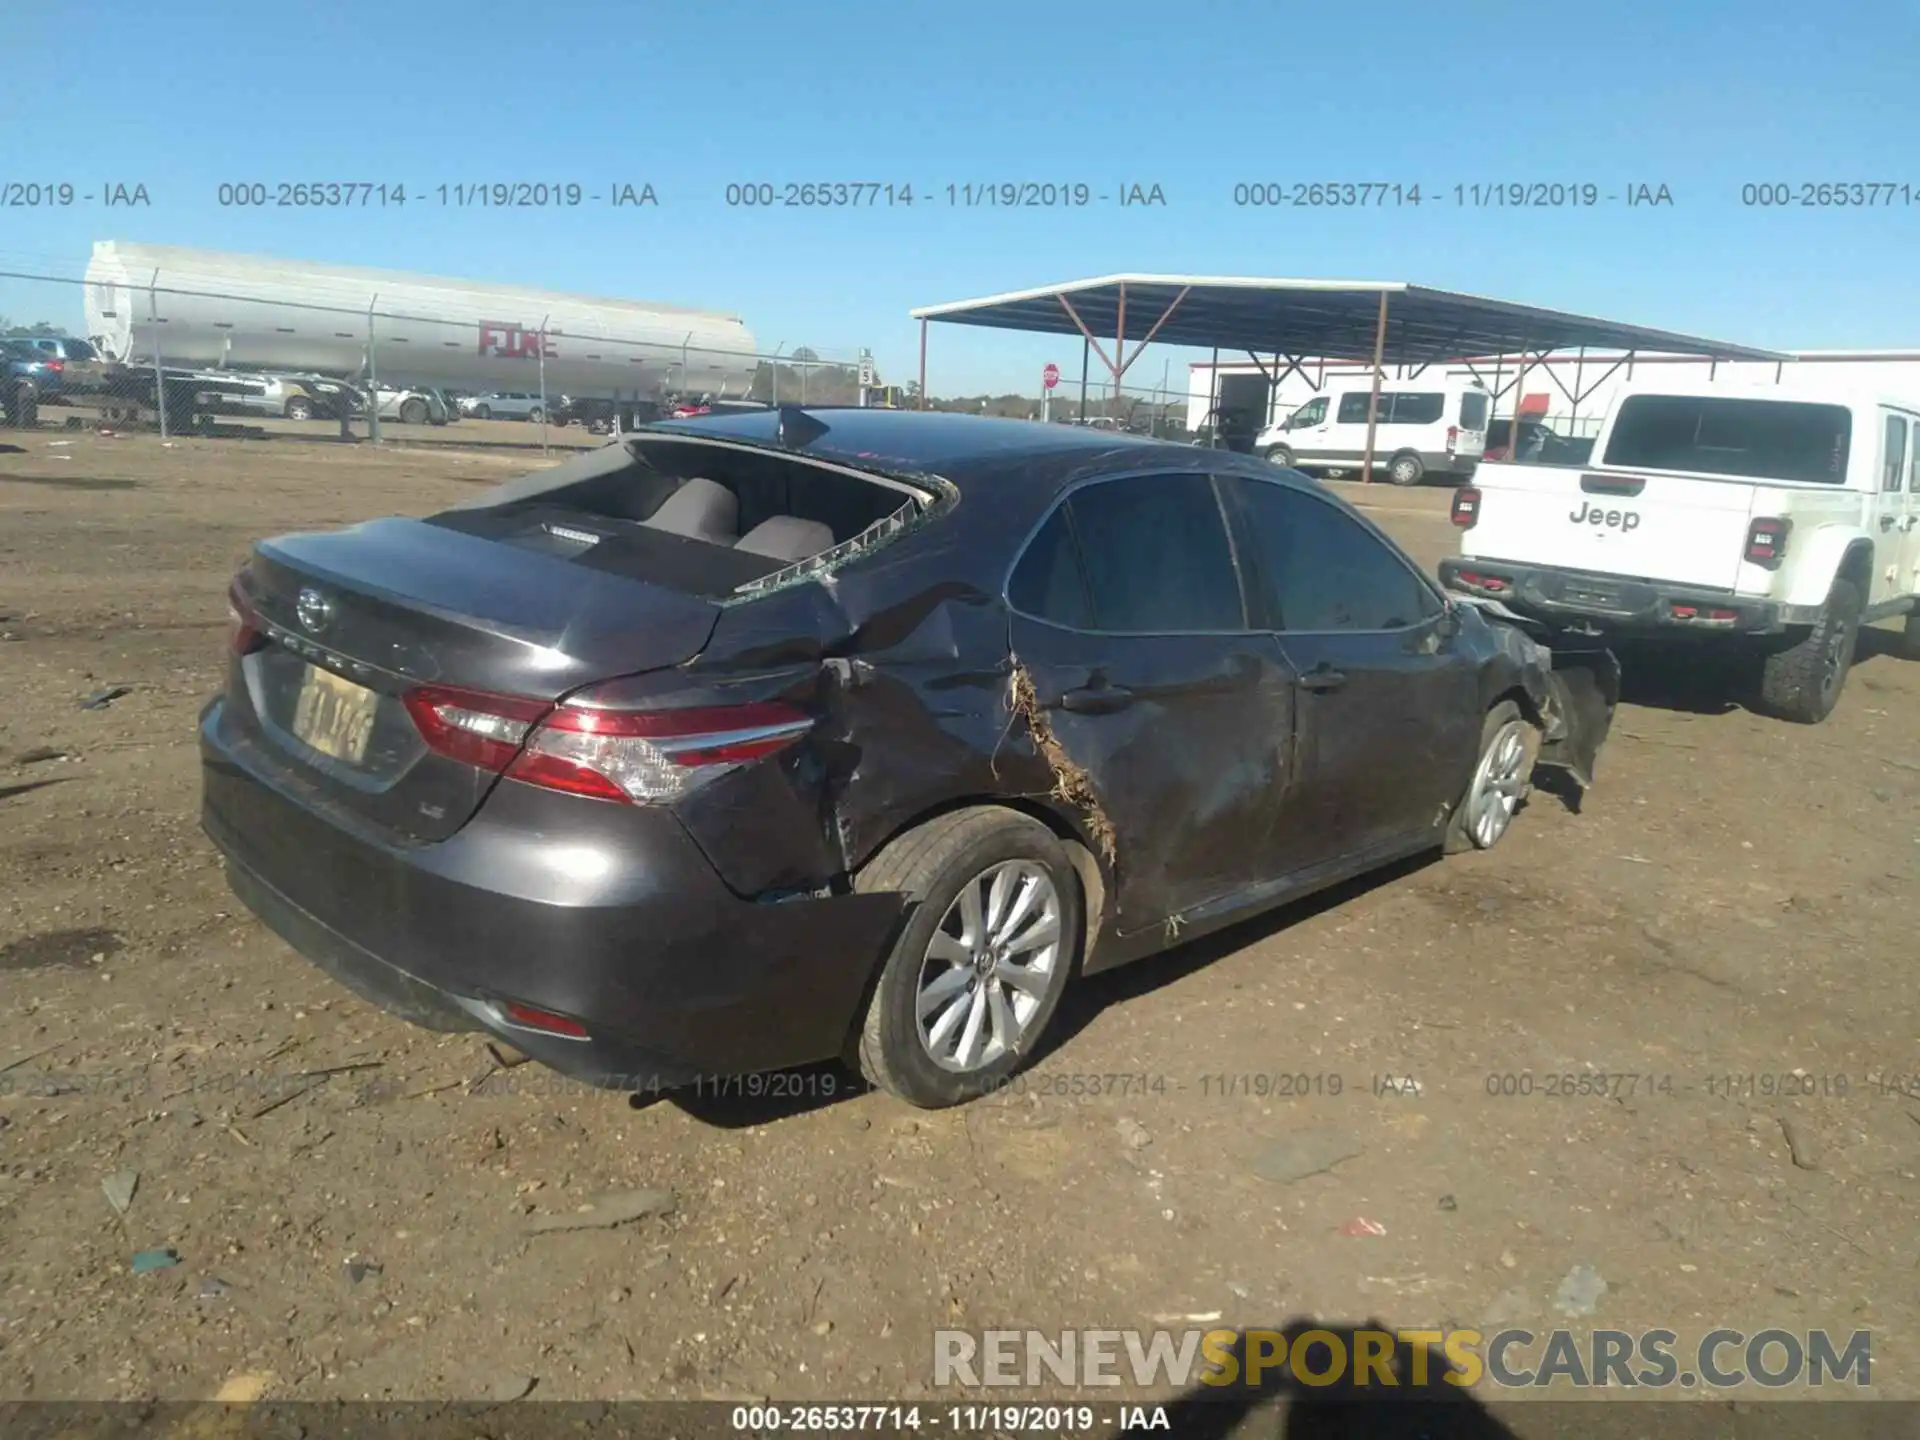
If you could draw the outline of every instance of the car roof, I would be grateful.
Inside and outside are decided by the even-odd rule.
[[[848,407],[788,407],[826,428],[813,438],[779,447],[798,455],[874,470],[941,475],[958,483],[1016,470],[1031,478],[1050,471],[1062,478],[1085,470],[1159,465],[1201,468],[1194,447],[1092,427],[927,411]],[[782,411],[720,413],[656,422],[638,432],[660,431],[778,446]]]
[[[1862,384],[1841,378],[1809,378],[1801,377],[1772,382],[1761,380],[1719,381],[1686,379],[1664,383],[1650,380],[1631,382],[1619,391],[1614,406],[1636,396],[1661,395],[1682,398],[1714,398],[1855,406],[1881,405],[1910,411],[1920,409],[1920,393],[1898,396],[1885,392],[1875,383]]]

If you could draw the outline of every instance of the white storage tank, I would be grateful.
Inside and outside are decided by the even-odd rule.
[[[485,390],[538,391],[543,371],[548,394],[651,397],[666,392],[739,397],[749,391],[755,370],[755,339],[738,316],[660,303],[607,299],[374,269],[114,241],[95,242],[86,275],[85,310],[89,338],[114,359],[150,363],[157,342],[165,364],[365,375],[370,311],[376,373],[383,379]]]

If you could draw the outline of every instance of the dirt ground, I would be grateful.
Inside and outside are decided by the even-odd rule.
[[[197,825],[196,711],[221,681],[225,583],[255,536],[443,505],[527,467],[526,451],[64,434],[47,427],[0,448],[0,1277],[0,1397],[204,1398],[230,1380],[286,1398],[492,1397],[504,1386],[552,1398],[927,1395],[935,1327],[1261,1326],[1311,1320],[1421,1325],[1872,1330],[1875,1393],[1920,1397],[1912,1365],[1920,1335],[1920,1011],[1913,982],[1920,850],[1920,669],[1868,645],[1835,717],[1812,729],[1755,718],[1698,675],[1636,683],[1581,814],[1539,795],[1497,851],[1415,866],[1078,987],[1038,1068],[1015,1090],[949,1113],[918,1114],[825,1066],[793,1098],[691,1097],[640,1105],[523,1067],[496,1074],[481,1040],[417,1032],[352,998],[240,912]],[[671,1189],[676,1209],[617,1228],[530,1235],[529,1219],[635,1186]],[[1444,493],[1368,490],[1358,497],[1428,565],[1450,546]],[[1328,1128],[1355,1154],[1309,1179],[1268,1179],[1275,1144]],[[1554,1296],[1573,1266],[1593,1266],[1607,1287],[1590,1319],[1564,1321]],[[1614,1097],[1548,1094],[1551,1075],[1643,1077]],[[123,1217],[101,1187],[123,1170],[139,1176]],[[165,1246],[179,1264],[134,1274],[132,1254]]]

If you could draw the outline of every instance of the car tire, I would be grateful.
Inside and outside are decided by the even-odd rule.
[[[1859,589],[1849,580],[1836,580],[1818,619],[1800,642],[1766,655],[1761,663],[1759,686],[1760,707],[1773,717],[1795,723],[1815,724],[1825,720],[1837,704],[1855,655],[1863,601]]]
[[[286,419],[298,421],[306,421],[313,418],[313,407],[311,401],[305,397],[295,396],[286,401],[283,412]]]
[[[1388,464],[1388,479],[1397,486],[1412,486],[1420,484],[1426,473],[1424,463],[1417,454],[1406,452],[1394,456]]]
[[[1285,444],[1275,444],[1262,451],[1262,458],[1281,468],[1293,468],[1295,464],[1294,455]]]
[[[529,423],[534,424],[542,423],[543,413],[540,407],[536,406],[529,409],[526,418]]]
[[[493,417],[491,407],[483,404],[475,407],[473,413],[475,417],[481,420],[491,420]]]
[[[429,413],[429,408],[425,402],[416,398],[412,398],[402,402],[398,409],[398,419],[403,423],[414,425],[424,423]]]
[[[1493,847],[1503,837],[1531,789],[1531,778],[1541,744],[1541,733],[1513,700],[1501,700],[1488,711],[1483,724],[1475,766],[1466,790],[1449,819],[1442,849],[1448,854]]]
[[[907,912],[869,998],[856,1045],[857,1066],[872,1084],[919,1108],[944,1108],[998,1088],[1030,1057],[1051,1021],[1078,957],[1083,928],[1080,879],[1059,840],[1044,825],[1015,811],[997,807],[972,807],[943,815],[890,841],[855,877],[855,889],[865,893],[899,893],[908,898]],[[1033,964],[1012,966],[1025,977],[1018,985],[995,979],[993,952],[981,946],[969,959],[967,939],[993,941],[992,926],[980,924],[969,937],[963,893],[973,888],[986,920],[999,876],[1015,889],[1005,905],[1033,902],[1003,939],[1023,940],[1050,910],[1055,933],[1046,955],[1015,945],[1014,952],[1032,954]],[[970,1029],[980,1040],[971,1062],[962,1054]],[[923,997],[932,994],[927,1033],[922,1032]],[[1024,1017],[1018,1012],[1022,999],[1033,1002]],[[956,1042],[945,1063],[935,1057]],[[947,978],[967,974],[963,988]],[[996,1006],[1002,1032],[996,1035]]]

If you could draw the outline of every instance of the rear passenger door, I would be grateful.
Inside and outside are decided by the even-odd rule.
[[[1112,842],[1117,928],[1124,935],[1160,925],[1169,917],[1276,875],[1276,843],[1281,836],[1293,703],[1293,676],[1274,638],[1248,628],[1238,571],[1214,484],[1200,474],[1148,474],[1093,481],[1071,491],[1029,542],[1008,583],[1012,653],[1031,680],[1036,702],[1065,762],[1084,773]]]
[[[1476,757],[1481,723],[1475,668],[1455,647],[1443,600],[1396,549],[1338,505],[1307,487],[1245,477],[1224,480],[1250,584],[1254,622],[1270,627],[1297,676],[1298,791],[1289,818],[1318,838],[1328,854],[1346,857],[1396,848],[1437,830],[1443,807],[1458,801]]]

